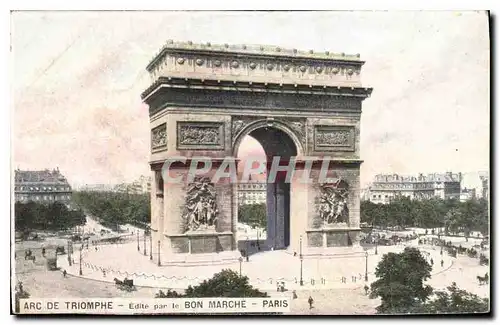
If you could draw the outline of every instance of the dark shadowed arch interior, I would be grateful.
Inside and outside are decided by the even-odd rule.
[[[286,249],[290,244],[290,184],[285,182],[285,172],[278,172],[275,183],[267,183],[266,205],[267,207],[267,228],[266,230],[267,236],[265,248],[272,249]],[[269,170],[274,157],[280,157],[280,164],[288,164],[290,158],[297,155],[297,148],[291,137],[285,132],[279,129],[272,127],[261,127],[247,134],[257,140],[263,148],[266,155],[267,165],[267,174],[269,177]]]

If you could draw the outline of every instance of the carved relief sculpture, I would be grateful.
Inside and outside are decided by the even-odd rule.
[[[316,150],[339,151],[354,151],[355,139],[355,131],[354,127],[348,126],[315,126],[315,136],[314,143]]]
[[[203,177],[205,178],[196,178],[193,183],[189,184],[187,192],[185,207],[183,217],[186,226],[184,232],[203,230],[215,230],[218,212],[216,202],[216,195],[214,185],[209,178]]]
[[[167,143],[166,124],[163,124],[151,130],[151,146],[153,150],[159,148],[166,147]]]
[[[297,136],[302,145],[306,144],[305,143],[305,136],[306,132],[305,127],[305,121],[304,119],[294,118],[286,118],[288,119],[284,119],[284,121],[293,131]]]
[[[189,123],[191,122],[180,122],[178,125],[178,147],[188,149],[192,148],[197,149],[197,148],[201,149],[208,147],[213,149],[222,148],[224,147],[223,129],[223,123],[201,122]]]
[[[180,136],[181,134],[180,141],[181,144],[218,144],[219,140],[218,128],[202,127],[197,127],[187,126],[182,128],[181,127]]]
[[[319,216],[326,226],[327,225],[338,223],[347,223],[349,218],[348,199],[348,188],[345,182],[340,180],[334,184],[322,184],[320,192],[319,209]]]

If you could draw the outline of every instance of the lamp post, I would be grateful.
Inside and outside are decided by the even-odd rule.
[[[247,235],[246,246],[246,261],[249,262],[249,238]]]
[[[376,244],[375,249],[375,255],[378,255],[378,238],[376,238],[375,243]]]
[[[68,242],[68,260],[69,266],[72,266],[71,256],[71,252],[70,247],[71,243],[69,239]],[[56,256],[57,254],[57,249],[56,251]]]
[[[242,265],[243,259],[240,255],[239,261],[240,265],[239,266],[239,274],[241,278],[242,272]]]
[[[365,282],[369,281],[368,280],[368,252],[365,252]]]
[[[302,236],[300,236],[299,254],[300,264],[300,286],[303,286],[303,263],[302,246]]]
[[[152,241],[152,229],[148,229],[150,230],[150,260],[153,260],[153,256],[152,249],[153,246]]]
[[[158,240],[158,266],[161,266],[160,255],[160,240]]]
[[[83,243],[82,246],[80,248],[80,252],[79,267],[79,274],[81,277],[82,273],[82,257]]]
[[[147,255],[146,248],[146,231],[145,229],[144,233],[143,237],[144,236],[143,240],[144,238],[144,250],[143,252],[145,257]]]
[[[139,237],[139,232],[137,229],[137,248],[138,252],[140,252]]]

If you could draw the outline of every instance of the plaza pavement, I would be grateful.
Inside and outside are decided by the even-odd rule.
[[[201,261],[195,266],[166,265],[168,257],[162,257],[162,266],[157,266],[157,254],[153,251],[153,261],[149,258],[149,246],[145,257],[143,253],[142,240],[141,249],[138,253],[136,243],[100,245],[97,250],[92,246],[82,252],[82,277],[111,283],[115,277],[122,280],[126,277],[133,280],[137,286],[164,288],[183,289],[190,285],[196,285],[224,269],[231,269],[239,273],[240,262],[221,262]],[[319,258],[307,258],[303,260],[302,273],[304,285],[300,287],[300,259],[285,251],[268,251],[251,255],[249,262],[241,262],[241,273],[249,278],[251,285],[263,290],[276,291],[277,283],[283,281],[288,290],[360,289],[365,285],[366,258],[364,253],[348,255],[326,256]],[[488,286],[479,286],[476,277],[490,271],[488,266],[479,266],[478,258],[472,259],[466,256],[451,257],[444,251],[442,256],[440,247],[422,245],[417,247],[423,252],[428,261],[433,260],[432,278],[427,282],[436,289],[443,289],[454,281],[460,287],[482,296],[489,296]],[[374,255],[374,249],[368,250],[368,284],[375,280],[374,272],[377,265],[385,253],[402,251],[406,245],[378,246],[378,255]],[[69,267],[66,255],[59,257],[58,264],[70,274],[78,276],[79,270],[79,252],[73,255],[74,264]],[[415,240],[410,245],[417,246]],[[441,258],[445,264],[440,266]],[[345,282],[341,281],[344,276]]]

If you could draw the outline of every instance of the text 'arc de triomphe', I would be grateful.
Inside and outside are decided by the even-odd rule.
[[[153,83],[142,94],[143,101],[149,105],[151,136],[151,167],[153,178],[151,197],[151,225],[154,242],[161,246],[161,254],[233,252],[237,250],[236,238],[238,205],[237,186],[228,179],[213,183],[210,178],[226,157],[236,158],[239,145],[243,137],[249,134],[261,143],[269,160],[273,156],[294,157],[296,174],[309,167],[311,179],[318,178],[323,157],[331,157],[328,174],[341,180],[335,184],[284,182],[279,181],[267,185],[268,240],[275,249],[288,248],[297,252],[300,240],[305,249],[316,250],[357,246],[359,233],[360,183],[360,157],[359,144],[362,101],[370,95],[372,89],[361,86],[360,74],[363,63],[358,55],[304,52],[267,46],[225,45],[168,42],[146,67]],[[169,175],[187,175],[192,158],[202,156],[211,158],[212,167],[203,178],[196,178],[190,182],[170,183],[165,181],[162,172],[165,160],[174,157],[185,157],[186,161],[170,164]]]

